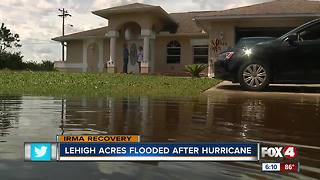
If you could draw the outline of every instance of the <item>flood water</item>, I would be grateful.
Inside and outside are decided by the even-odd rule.
[[[17,96],[0,96],[0,180],[15,179],[136,179],[249,179],[269,179],[282,178],[319,179],[320,172],[320,96],[289,95],[281,96],[260,96],[229,94],[220,93],[215,95],[192,98],[117,98],[113,97],[105,98],[68,98]],[[55,142],[55,135],[65,135],[96,134],[142,134],[142,141],[169,142],[253,142],[257,141],[269,145],[285,146],[289,144],[298,147],[298,159],[303,167],[299,174],[262,173],[260,164],[247,162],[238,163],[216,162],[148,162],[144,163],[126,162],[101,162],[57,163],[36,163],[23,161],[24,142],[37,141],[44,141]]]

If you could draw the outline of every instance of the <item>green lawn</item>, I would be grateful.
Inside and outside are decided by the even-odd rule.
[[[204,91],[220,82],[217,80],[206,78],[171,77],[165,76],[130,75],[116,74],[107,74],[103,73],[99,74],[91,73],[72,73],[50,72],[24,72],[4,71],[0,71],[0,94],[4,95],[33,95],[56,96],[136,96],[167,96],[171,97],[192,96],[198,96]]]

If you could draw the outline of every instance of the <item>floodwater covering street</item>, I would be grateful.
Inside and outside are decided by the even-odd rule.
[[[102,99],[89,97],[75,98],[38,97],[26,96],[0,96],[0,179],[83,179],[237,179],[241,178],[264,179],[285,178],[316,179],[320,177],[320,95],[311,96],[299,94],[272,96],[261,96],[249,93],[240,95],[235,93],[220,93],[203,96],[196,98],[149,98],[145,97],[127,98],[111,97]],[[301,173],[262,173],[260,163],[244,162],[149,162],[142,163],[130,162],[70,162],[36,163],[23,161],[24,142],[54,142],[57,135],[65,135],[96,134],[142,134],[142,141],[151,142],[260,142],[267,145],[276,146],[295,145],[298,150],[298,159],[302,166]]]

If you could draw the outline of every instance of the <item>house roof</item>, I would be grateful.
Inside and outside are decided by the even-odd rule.
[[[201,33],[202,31],[202,29],[198,26],[194,20],[194,17],[199,15],[204,12],[188,12],[184,13],[175,13],[169,14],[176,23],[177,23],[178,27],[176,34],[177,33],[187,34],[190,33]]]
[[[151,17],[151,15],[156,17],[170,24],[175,24],[175,22],[164,9],[161,8],[163,7],[139,3],[135,3],[126,5],[99,10],[91,12],[96,15],[104,18],[109,19],[110,16],[128,13],[141,13],[145,14],[148,13]]]
[[[101,17],[105,18],[109,19],[107,18],[111,15],[114,15],[126,13],[132,13],[143,12],[154,13],[158,14],[164,18],[164,19],[171,20],[168,14],[165,10],[162,9],[162,7],[139,3],[134,3],[132,4],[131,4],[120,6],[110,8],[94,11],[92,13]]]
[[[132,4],[131,4],[120,6],[108,8],[100,10],[94,11],[95,12],[99,12],[114,11],[118,11],[129,10],[143,8],[149,8],[158,7],[156,6],[146,4],[138,3],[134,3]]]
[[[215,11],[211,12],[203,13],[194,18],[199,19],[208,19],[212,18],[212,19],[224,17],[237,16],[239,17],[244,16],[249,16],[253,17],[258,16],[283,16],[290,15],[294,16],[309,15],[320,15],[320,1],[300,0],[274,0],[274,1],[257,4],[236,8],[220,11]]]
[[[80,32],[67,35],[54,38],[51,40],[58,41],[65,41],[72,40],[83,39],[90,38],[95,37],[93,38],[100,37],[105,37],[105,35],[108,31],[108,27],[106,26],[107,27],[103,27],[90,30]]]

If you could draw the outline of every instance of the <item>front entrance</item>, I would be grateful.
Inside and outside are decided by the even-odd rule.
[[[129,73],[138,74],[139,72],[139,67],[137,62],[138,58],[139,47],[143,47],[143,41],[141,40],[128,40],[127,43],[130,55],[129,55],[128,72]]]

